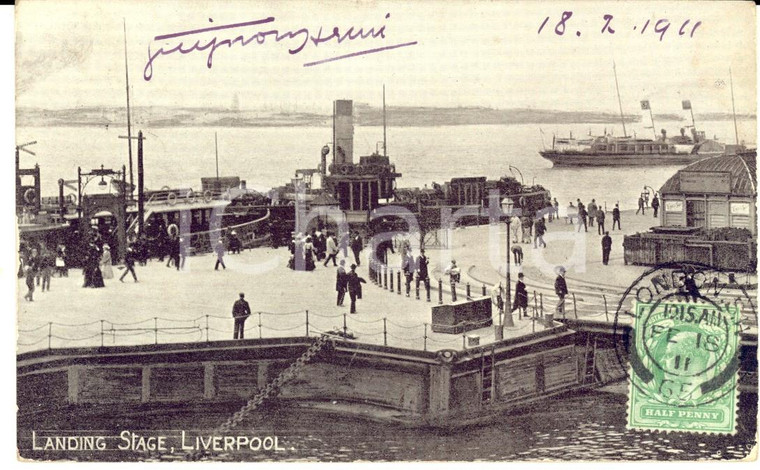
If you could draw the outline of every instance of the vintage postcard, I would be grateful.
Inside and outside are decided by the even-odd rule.
[[[147,1],[21,0],[15,7],[15,316],[17,460],[94,462],[749,461],[757,458],[757,49],[755,5],[747,2],[553,1]]]

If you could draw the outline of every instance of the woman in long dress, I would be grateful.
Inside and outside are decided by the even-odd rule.
[[[112,258],[110,250],[110,246],[106,244],[103,247],[103,252],[100,261],[100,267],[102,274],[103,279],[113,279],[114,276],[112,266]]]

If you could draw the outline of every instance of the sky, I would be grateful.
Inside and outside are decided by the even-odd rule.
[[[20,0],[16,9],[16,106],[55,108],[125,105],[124,26],[126,22],[131,102],[133,106],[229,107],[236,100],[241,108],[281,107],[330,113],[332,100],[343,97],[380,106],[385,83],[388,104],[412,106],[484,106],[496,108],[534,108],[573,111],[619,112],[612,63],[617,70],[622,106],[626,113],[640,112],[639,100],[648,99],[655,113],[680,113],[682,99],[690,99],[696,112],[731,112],[729,67],[732,71],[737,113],[756,113],[756,31],[754,6],[748,2],[548,2],[410,1],[402,2],[352,1],[314,2],[113,0],[108,2]],[[217,48],[210,70],[207,65],[208,52],[162,55],[154,60],[151,81],[143,78],[150,51],[167,50],[184,41],[184,48],[206,44],[215,37],[219,41],[275,29],[282,33],[307,28],[314,37],[322,26],[324,39],[336,25],[342,32],[351,27],[384,28],[384,37],[341,42],[308,43],[295,55],[287,51],[303,43],[302,36],[277,43],[271,35],[262,43]],[[274,17],[269,24],[224,29],[155,41],[155,36],[264,19]],[[305,67],[308,63],[372,49],[406,44],[410,45]],[[670,27],[661,35],[653,30],[660,19]],[[614,33],[603,32],[607,13]],[[564,11],[573,12],[563,25],[557,26]]]

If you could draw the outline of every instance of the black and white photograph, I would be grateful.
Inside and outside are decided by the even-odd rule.
[[[757,460],[758,223],[757,218],[757,14],[754,2],[557,1],[139,0],[20,0],[12,7],[15,105],[15,192],[14,246],[8,273],[8,339],[15,349],[15,402],[4,404],[14,412],[16,462],[215,462],[729,462]]]

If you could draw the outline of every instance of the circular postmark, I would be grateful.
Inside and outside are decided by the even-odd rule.
[[[755,316],[755,306],[748,290],[753,288],[746,273],[738,273],[695,262],[672,262],[655,266],[636,279],[620,298],[615,314],[613,332],[616,354],[638,396],[645,396],[650,402],[673,407],[693,407],[711,404],[733,392],[739,366],[739,337],[742,330],[742,314]]]

